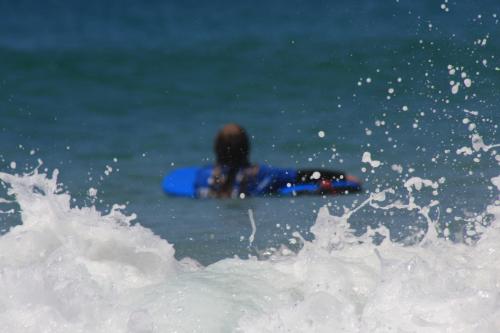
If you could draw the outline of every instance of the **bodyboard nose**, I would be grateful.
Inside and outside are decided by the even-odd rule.
[[[175,196],[194,197],[196,196],[195,189],[195,184],[197,173],[200,168],[198,167],[188,167],[184,168],[178,169],[172,171],[165,176],[162,182],[162,188],[165,193],[171,195]]]

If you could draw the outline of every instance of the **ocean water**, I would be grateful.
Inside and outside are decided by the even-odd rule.
[[[0,2],[0,287],[0,327],[6,332],[496,332],[500,331],[499,210],[500,120],[499,5],[498,1],[341,1],[211,2],[123,1],[119,3],[96,1]],[[159,186],[165,173],[178,167],[213,163],[212,140],[218,128],[228,121],[241,123],[252,136],[252,161],[286,167],[322,167],[344,170],[364,180],[364,193],[334,197],[249,198],[242,200],[196,200],[166,197]]]

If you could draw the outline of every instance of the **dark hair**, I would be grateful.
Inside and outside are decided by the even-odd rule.
[[[245,191],[248,175],[251,171],[249,160],[250,142],[245,130],[240,126],[236,124],[227,124],[217,133],[214,143],[214,149],[216,157],[216,164],[213,170],[210,183],[210,195],[221,198],[228,197],[233,197],[239,194],[234,191]],[[239,189],[233,187],[236,181],[239,183]]]
[[[214,149],[216,157],[216,163],[222,166],[226,166],[230,168],[239,168],[249,166],[249,159],[250,143],[245,130],[240,126],[236,124],[227,124],[220,130],[216,136],[214,144]]]

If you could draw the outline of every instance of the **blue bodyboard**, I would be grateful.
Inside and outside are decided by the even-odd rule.
[[[165,193],[170,195],[177,196],[192,197],[193,199],[196,195],[195,186],[196,177],[198,172],[201,168],[197,167],[187,167],[174,170],[165,176],[162,182],[162,188]]]
[[[202,168],[200,167],[187,167],[174,170],[167,174],[162,181],[162,188],[165,194],[173,196],[197,198],[195,186],[196,180],[198,173]],[[361,184],[352,181],[344,180],[336,180],[331,182],[330,187],[326,189],[318,184],[311,183],[309,184],[294,184],[278,189],[275,194],[279,196],[289,196],[309,194],[341,194],[345,192],[358,192],[361,188]],[[267,193],[262,196],[270,195]]]

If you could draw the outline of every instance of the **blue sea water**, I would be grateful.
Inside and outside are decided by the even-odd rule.
[[[462,157],[455,150],[470,145],[470,135],[478,131],[487,143],[499,143],[499,24],[500,4],[496,1],[315,1],[193,2],[149,1],[22,1],[0,1],[0,171],[11,173],[30,172],[43,160],[40,170],[60,169],[60,180],[79,206],[95,204],[100,210],[109,210],[113,203],[125,203],[127,212],[138,214],[136,221],[174,245],[177,258],[188,256],[205,264],[236,255],[243,257],[286,244],[296,230],[306,239],[320,207],[327,204],[332,212],[339,212],[364,200],[372,192],[393,186],[397,196],[405,197],[404,180],[414,176],[444,181],[435,196],[430,190],[420,193],[419,201],[439,200],[439,210],[431,213],[451,229],[451,238],[460,241],[464,232],[463,218],[479,217],[496,196],[489,179],[498,175],[498,165],[484,152],[482,156]],[[166,197],[159,186],[163,175],[177,167],[208,164],[213,162],[212,139],[218,128],[226,122],[240,122],[252,136],[252,161],[287,167],[322,167],[344,170],[363,179],[366,193],[339,197],[253,198],[242,200],[195,200]],[[364,209],[352,217],[351,226],[361,234],[369,226],[386,225],[395,240],[404,241],[427,224],[414,211],[390,213]],[[2,233],[20,222],[19,214],[0,215]],[[253,210],[257,230],[252,247],[247,246],[251,228],[247,210]],[[376,169],[361,161],[364,151],[383,164]],[[449,81],[462,82],[457,94],[453,94]],[[462,72],[473,80],[470,88],[464,87]],[[87,195],[90,188],[97,189],[97,198]],[[470,131],[464,118],[478,126]],[[392,165],[402,166],[403,173],[394,172]],[[458,68],[450,75],[448,65]],[[486,39],[484,47],[476,41]]]

